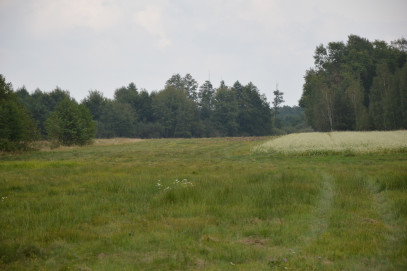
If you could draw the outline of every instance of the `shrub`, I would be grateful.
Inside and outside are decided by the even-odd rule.
[[[47,120],[46,125],[48,136],[50,140],[57,144],[68,145],[82,145],[89,144],[95,135],[95,125],[92,119],[92,117],[88,109],[83,105],[78,105],[77,102],[68,98],[64,98],[57,106],[55,110]]]

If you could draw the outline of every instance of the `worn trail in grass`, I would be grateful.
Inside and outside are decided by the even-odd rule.
[[[147,140],[132,144],[92,146],[73,149],[0,156],[0,165],[0,268],[11,270],[113,270],[156,269],[247,270],[278,270],[282,269],[309,270],[403,270],[406,266],[407,256],[407,154],[402,152],[352,155],[342,154],[309,156],[282,155],[251,151],[267,138],[235,138],[231,139]]]
[[[333,177],[325,173],[321,175],[322,180],[319,199],[314,209],[311,213],[311,217],[308,222],[309,228],[309,232],[304,235],[304,243],[312,243],[323,234],[325,233],[328,227],[328,220],[332,213],[332,203],[335,189]]]

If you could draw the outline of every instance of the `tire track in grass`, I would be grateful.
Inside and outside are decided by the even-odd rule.
[[[322,185],[320,193],[320,197],[319,201],[316,206],[314,213],[311,217],[309,223],[310,227],[309,231],[305,235],[307,243],[310,241],[315,240],[322,234],[326,231],[328,227],[328,223],[331,211],[333,198],[334,197],[335,183],[334,178],[323,171],[322,176]]]
[[[291,251],[291,254],[300,262],[307,262],[309,266],[312,270],[320,259],[310,250],[315,243],[327,230],[329,225],[329,220],[332,213],[332,208],[335,191],[335,178],[325,172],[321,172],[321,184],[319,200],[317,202],[311,214],[305,219],[304,224],[308,229],[303,232],[301,240]],[[304,266],[296,266],[296,268],[304,269]]]
[[[309,229],[304,235],[303,242],[297,247],[302,250],[304,259],[309,261],[310,266],[326,269],[346,269],[351,268],[357,270],[406,270],[406,262],[400,259],[400,254],[404,252],[402,239],[406,235],[402,220],[397,217],[393,206],[394,202],[390,191],[381,191],[380,185],[372,179],[366,179],[362,174],[359,178],[357,173],[353,173],[354,178],[348,179],[339,179],[324,172],[323,171],[320,198],[308,220]],[[325,258],[324,248],[340,253],[336,261],[332,262],[332,256]],[[342,198],[350,195],[349,184],[351,189],[360,189],[360,194],[355,194],[347,201]],[[345,250],[341,251],[347,244],[356,252],[353,256]],[[339,211],[343,213],[345,221],[335,222]],[[342,238],[338,234],[338,230],[346,235]],[[329,223],[334,216],[334,224]],[[337,196],[340,196],[337,203]],[[365,240],[364,236],[370,240]]]
[[[391,198],[391,191],[389,191],[385,188],[381,188],[379,183],[375,179],[369,178],[368,187],[372,196],[373,200],[372,204],[377,212],[381,221],[384,225],[386,230],[383,234],[385,239],[384,243],[381,248],[384,257],[382,257],[382,262],[378,263],[378,270],[385,270],[389,268],[393,270],[407,270],[407,257],[404,255],[404,261],[397,259],[397,254],[403,254],[403,239],[406,240],[407,228],[397,216],[392,205],[394,199]]]

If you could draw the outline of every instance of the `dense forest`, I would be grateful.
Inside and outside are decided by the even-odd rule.
[[[125,137],[157,138],[188,137],[241,136],[260,136],[274,134],[283,134],[301,130],[307,130],[304,115],[300,107],[280,106],[284,102],[283,93],[278,90],[274,91],[275,97],[271,106],[265,97],[252,82],[244,86],[237,81],[232,86],[228,86],[222,81],[216,89],[208,80],[199,86],[196,80],[189,74],[183,76],[176,74],[166,81],[163,90],[150,92],[139,90],[133,82],[125,87],[121,87],[115,90],[113,99],[106,98],[100,91],[93,90],[79,103],[73,99],[68,91],[57,88],[49,92],[44,92],[38,89],[30,94],[25,87],[13,91],[11,84],[6,82],[4,77],[0,75],[3,86],[1,92],[8,93],[16,105],[15,107],[20,110],[32,127],[30,138],[50,139],[64,145],[85,144],[89,142],[93,136],[100,138]],[[7,119],[11,113],[5,113],[0,122],[0,129],[8,127],[10,122],[19,122],[15,119]],[[10,133],[6,133],[0,137],[9,143],[14,141],[14,137]]]
[[[300,105],[304,110],[308,123],[316,130],[321,131],[344,130],[384,130],[407,129],[407,43],[406,39],[400,39],[388,44],[383,41],[377,41],[371,42],[366,39],[351,34],[346,44],[342,42],[330,42],[327,46],[321,45],[316,48],[314,58],[316,66],[305,73],[305,81]]]

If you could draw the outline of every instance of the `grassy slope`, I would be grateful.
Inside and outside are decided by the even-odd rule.
[[[132,144],[109,146],[94,146],[58,151],[36,152],[15,156],[0,156],[0,195],[2,199],[0,203],[0,269],[19,270],[132,270],[136,269],[274,270],[292,269],[317,270],[405,270],[407,263],[407,153],[360,155],[281,156],[274,154],[250,152],[253,147],[266,139],[180,139],[176,140],[147,140]],[[192,184],[173,183],[185,179]],[[162,189],[157,188],[158,179]]]

